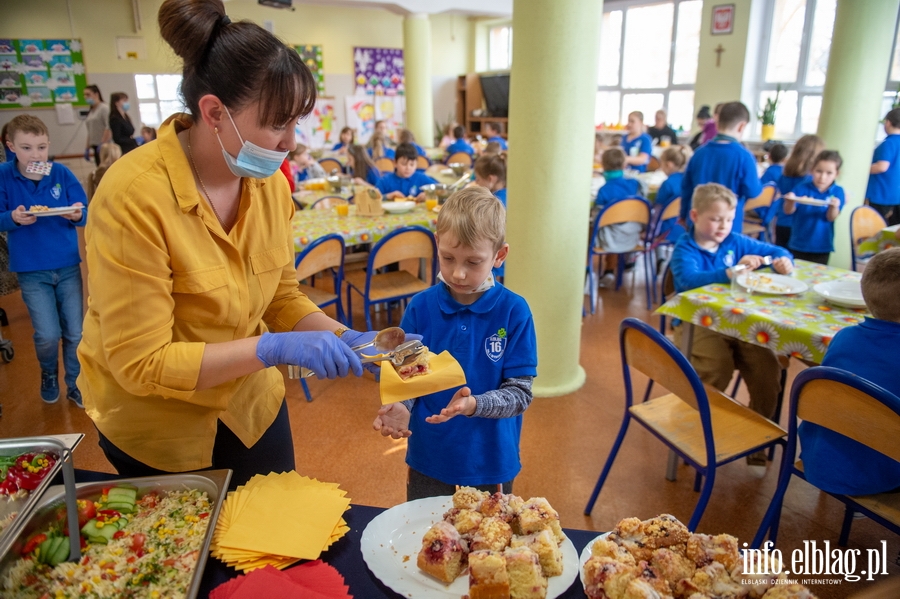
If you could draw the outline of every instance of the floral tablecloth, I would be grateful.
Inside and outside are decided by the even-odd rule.
[[[350,206],[350,216],[339,216],[332,210],[305,210],[296,212],[292,224],[295,252],[301,252],[315,239],[331,233],[339,233],[344,239],[347,246],[374,243],[393,230],[406,226],[420,225],[434,231],[438,214],[426,211],[424,205],[419,205],[410,212],[401,214],[385,214],[375,217],[355,215],[356,206]]]
[[[857,260],[864,260],[870,258],[881,251],[895,247],[900,247],[900,240],[897,236],[898,229],[900,229],[900,225],[895,225],[881,230],[881,232],[876,236],[862,241],[857,250]]]
[[[795,277],[808,285],[808,291],[794,295],[774,295],[756,294],[746,297],[732,298],[730,285],[714,284],[677,294],[655,312],[674,317],[750,343],[770,348],[777,353],[820,363],[834,334],[844,328],[862,322],[867,313],[865,309],[849,309],[827,303],[812,289],[815,284],[840,279],[860,279],[860,273],[798,260],[795,264]]]

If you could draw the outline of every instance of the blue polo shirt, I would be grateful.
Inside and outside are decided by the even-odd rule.
[[[637,179],[626,178],[620,175],[621,171],[613,171],[606,174],[606,180],[604,184],[598,191],[595,202],[595,206],[602,207],[630,196],[639,195],[640,189],[640,184]]]
[[[418,155],[426,158],[428,157],[426,151],[418,144],[414,142],[411,142],[411,145],[415,148]]]
[[[643,133],[629,141],[627,136],[623,137],[621,144],[622,150],[629,156],[635,157],[642,153],[651,154],[652,150],[652,139],[647,133]],[[643,165],[630,165],[629,168],[642,172],[646,172],[647,164]]]
[[[17,159],[0,165],[0,231],[8,231],[9,259],[9,270],[13,272],[27,272],[65,268],[79,264],[81,260],[79,252],[76,226],[84,226],[87,216],[87,198],[82,186],[69,169],[60,163],[53,163],[50,174],[41,178],[37,184],[20,173],[17,167]],[[17,225],[12,219],[11,212],[21,205],[28,209],[34,205],[44,205],[50,208],[69,206],[79,201],[84,205],[82,219],[76,223],[59,216],[40,217],[31,225]]]
[[[495,197],[500,200],[502,204],[506,207],[507,203],[507,198],[506,187],[492,192]]]
[[[742,235],[731,233],[721,243],[715,251],[706,250],[698,246],[694,238],[693,226],[691,229],[679,238],[674,249],[670,266],[673,274],[676,291],[680,292],[698,288],[710,284],[730,284],[726,270],[735,265],[744,255],[751,255],[793,258],[791,254],[783,248]]]
[[[470,156],[474,156],[475,152],[474,148],[464,139],[458,139],[451,144],[446,149],[448,157],[453,154],[460,152],[464,152]]]
[[[462,367],[473,396],[498,389],[505,379],[537,375],[536,338],[532,316],[526,300],[497,283],[472,304],[464,305],[455,301],[442,282],[412,298],[400,325],[405,331],[423,335],[423,342],[434,353],[449,351]],[[458,387],[418,398],[412,410],[409,428],[413,432],[408,441],[407,464],[413,469],[449,484],[470,485],[489,485],[513,480],[521,469],[519,450],[522,414],[512,418],[496,419],[458,416],[442,424],[428,424],[424,419],[445,409]]]
[[[382,194],[386,194],[395,191],[401,191],[407,196],[414,196],[418,195],[423,185],[436,184],[435,180],[420,171],[416,171],[408,178],[401,178],[395,173],[387,173],[382,176],[377,183],[377,187]]]
[[[753,155],[742,146],[737,140],[723,136],[718,136],[710,142],[700,147],[689,161],[682,183],[682,191],[681,218],[687,222],[694,190],[699,185],[712,182],[721,184],[734,192],[738,200],[733,230],[738,233],[742,232],[743,208],[745,199],[757,197],[762,190],[756,167],[756,161]]]
[[[367,167],[366,178],[366,182],[376,187],[381,178],[381,172],[377,168],[371,167]]]
[[[390,148],[385,147],[383,150],[385,158],[389,158],[393,160],[395,159],[395,150]],[[373,152],[372,148],[367,148],[367,152],[371,158],[373,156]]]
[[[681,196],[681,190],[684,174],[681,172],[671,173],[661,185],[658,191],[654,202],[661,214],[670,203]],[[685,232],[684,228],[675,222],[676,219],[670,219],[662,224],[660,231],[660,235],[665,235],[671,240],[677,240],[679,236]]]
[[[345,145],[343,142],[339,142],[333,146],[332,151],[337,151],[345,147],[346,143]]]
[[[805,476],[810,483],[828,492],[852,495],[865,495],[885,492],[900,488],[900,463],[849,438],[815,424],[804,422],[799,425],[798,433],[802,449],[800,456],[803,461]],[[896,350],[900,342],[900,323],[892,322],[866,317],[862,323],[842,329],[833,337],[821,365],[844,369],[883,388],[900,397],[900,379],[897,375]]]
[[[869,175],[866,196],[871,203],[882,205],[900,205],[900,134],[893,134],[887,136],[877,148],[874,153],[872,163],[884,160],[890,163],[887,172]]]
[[[496,142],[499,144],[501,149],[505,151],[508,150],[508,146],[507,142],[503,137],[499,136],[494,136],[487,139],[487,143]]]
[[[776,220],[776,226],[791,228],[794,214],[788,215],[783,212],[783,199],[780,198],[773,203],[772,209]],[[793,177],[782,174],[777,183],[778,190],[780,195],[784,195],[791,191],[807,177],[805,176]]]
[[[828,210],[827,206],[813,206],[795,203],[796,210],[793,214],[791,235],[788,247],[793,251],[799,251],[813,253],[833,252],[834,222],[828,221],[826,215]],[[841,210],[846,202],[843,189],[834,183],[824,192],[818,190],[809,177],[793,189],[794,196],[807,197],[824,200],[833,196],[839,198]]]
[[[783,174],[783,164],[771,164],[764,172],[760,179],[761,184],[764,185],[768,183],[773,183],[777,185]]]

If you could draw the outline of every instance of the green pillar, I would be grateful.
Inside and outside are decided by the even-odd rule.
[[[533,313],[537,332],[539,365],[534,387],[535,396],[557,396],[575,391],[584,384],[585,374],[579,363],[581,335],[583,295],[588,237],[599,36],[602,0],[513,0],[513,53],[509,115],[508,240],[511,248],[506,271],[507,286],[527,299]]]
[[[880,120],[885,116],[880,112],[891,56],[892,45],[900,0],[838,0],[818,131],[828,148],[838,150],[844,160],[838,182],[846,191],[847,203],[835,225],[835,250],[830,265],[850,268],[849,220],[852,209],[864,203],[866,186],[874,147],[873,143]]]
[[[423,13],[415,13],[404,18],[404,52],[406,112],[406,123],[420,145],[430,147],[434,145],[434,122],[431,73],[432,55],[431,25],[428,15]]]

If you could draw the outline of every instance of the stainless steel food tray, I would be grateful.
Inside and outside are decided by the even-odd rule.
[[[84,434],[71,434],[67,435],[44,436],[20,438],[0,439],[0,456],[11,456],[34,452],[51,452],[60,457],[36,489],[24,498],[9,502],[4,498],[0,498],[0,519],[15,511],[19,513],[9,526],[0,533],[0,555],[5,554],[18,536],[29,517],[41,500],[42,496],[50,486],[52,480],[62,468],[67,468],[66,477],[74,486],[74,471],[72,470],[71,453],[83,438]]]
[[[185,489],[197,489],[207,493],[211,506],[209,523],[185,599],[194,599],[199,592],[202,575],[209,552],[209,547],[222,504],[226,496],[232,472],[231,470],[211,470],[200,472],[137,478],[129,478],[87,483],[76,485],[75,496],[79,499],[99,496],[105,487],[127,483],[137,487],[139,497],[151,491],[167,491]],[[50,525],[59,506],[65,502],[66,492],[63,486],[56,485],[51,487],[44,495],[37,508],[25,524],[9,550],[0,555],[0,579],[19,558],[24,543],[31,535],[44,529]]]

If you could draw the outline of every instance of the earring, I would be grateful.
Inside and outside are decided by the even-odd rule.
[[[214,127],[214,132],[217,136],[218,134],[218,127]]]

